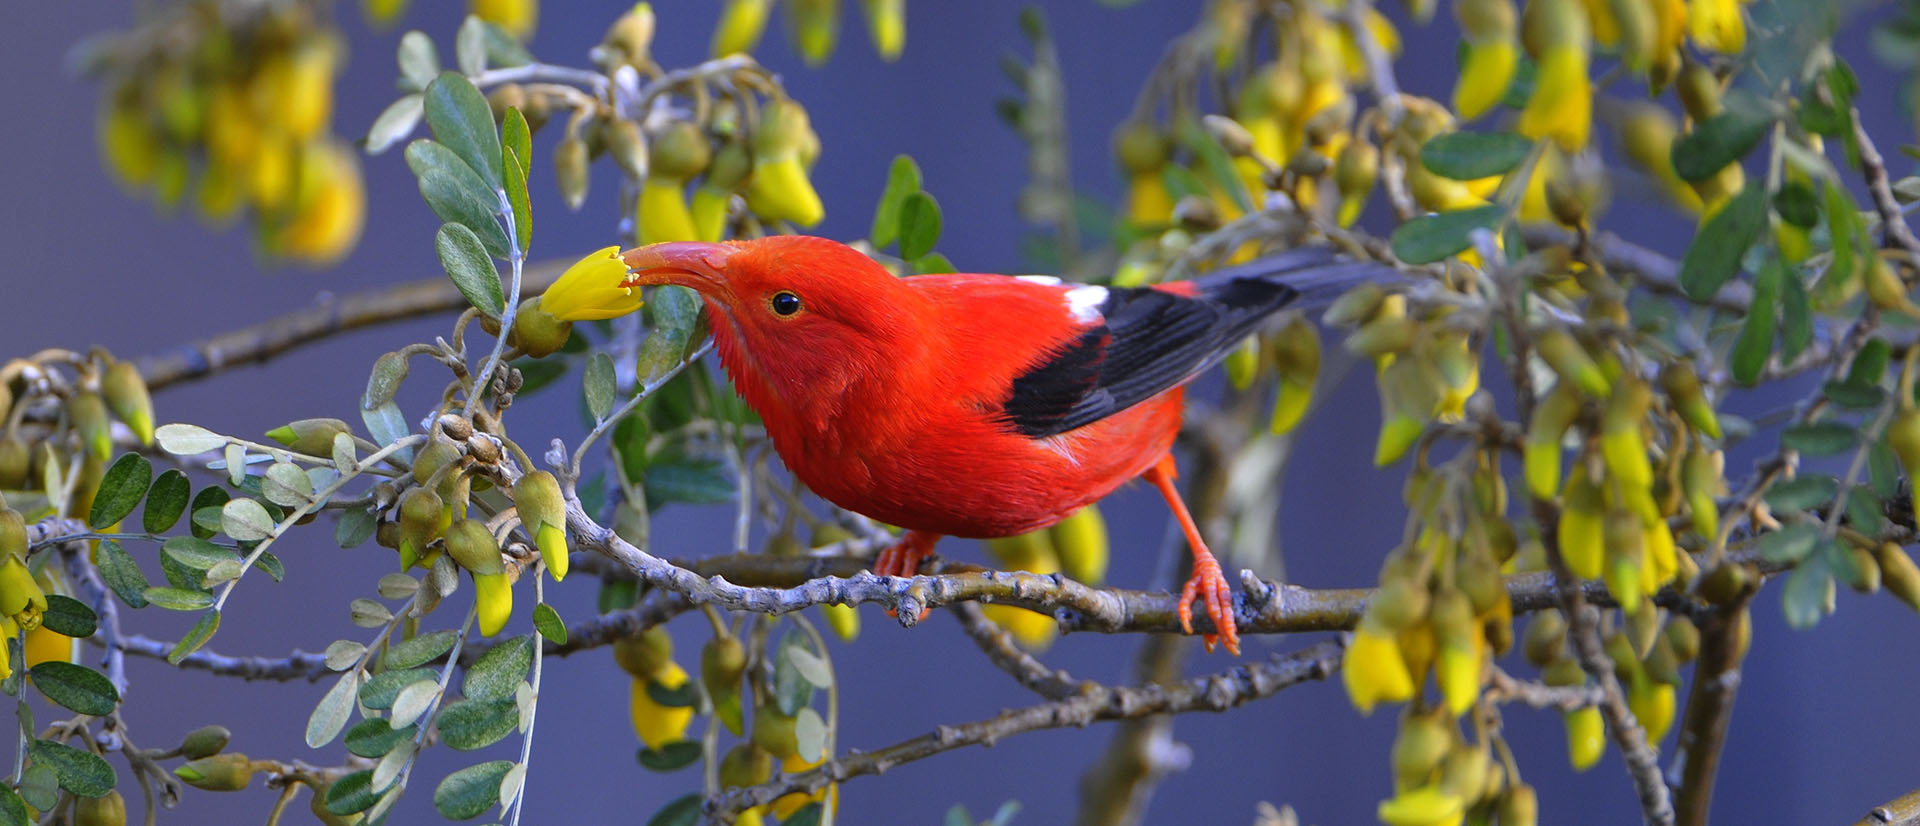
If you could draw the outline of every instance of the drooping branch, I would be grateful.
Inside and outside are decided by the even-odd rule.
[[[1745,644],[1739,637],[1752,632],[1743,622],[1756,587],[1750,588],[1726,607],[1703,613],[1699,619],[1700,646],[1677,745],[1673,772],[1679,779],[1676,802],[1676,816],[1679,826],[1703,826],[1707,823],[1714,784],[1741,676],[1740,664]]]
[[[1223,672],[1174,684],[1131,687],[1106,687],[1091,684],[1078,696],[1013,710],[975,722],[939,726],[934,732],[874,751],[857,753],[754,787],[732,791],[720,799],[709,801],[707,813],[711,823],[732,823],[734,813],[794,792],[810,792],[857,776],[880,773],[896,765],[968,745],[989,745],[1012,735],[1036,730],[1087,725],[1095,721],[1133,719],[1145,716],[1200,711],[1224,711],[1304,682],[1326,679],[1336,672],[1344,647],[1340,641],[1328,641],[1288,655],[1275,655],[1264,662],[1244,664]]]
[[[952,612],[966,633],[996,667],[1007,673],[1023,686],[1050,700],[1065,699],[1080,691],[1083,682],[1075,679],[1065,671],[1049,668],[1035,657],[1017,646],[1009,632],[987,619],[978,605],[970,603],[953,605]]]

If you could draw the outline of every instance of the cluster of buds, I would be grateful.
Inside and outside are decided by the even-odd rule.
[[[23,514],[11,508],[0,507],[0,631],[7,640],[14,640],[22,630],[33,631],[41,627],[41,620],[47,607],[45,592],[27,567],[28,538]],[[9,662],[0,662],[0,678],[11,673]],[[11,660],[1,655],[0,660]]]
[[[1414,700],[1430,673],[1439,695],[1438,707],[1458,717],[1474,706],[1490,660],[1512,644],[1512,609],[1502,576],[1502,566],[1515,557],[1519,544],[1506,516],[1507,491],[1494,456],[1481,452],[1439,469],[1417,468],[1406,490],[1410,508],[1423,525],[1409,546],[1390,554],[1381,570],[1379,590],[1369,602],[1343,665],[1343,679],[1353,703],[1364,712],[1380,703]]]
[[[1106,524],[1096,505],[1089,504],[1053,526],[1014,536],[987,540],[985,546],[1003,570],[1019,570],[1042,575],[1060,573],[1074,580],[1097,586],[1104,580],[1109,552]],[[982,607],[983,613],[991,620],[1009,631],[1019,643],[1030,649],[1042,650],[1050,644],[1059,629],[1053,617],[1016,606],[989,604]]]
[[[165,6],[124,35],[104,40],[87,55],[91,69],[105,84],[97,129],[104,164],[128,190],[150,194],[162,207],[172,207],[191,192],[197,211],[208,224],[223,225],[251,209],[264,251],[271,255],[318,265],[335,262],[355,246],[361,231],[366,204],[359,165],[352,147],[331,133],[332,85],[345,51],[338,35],[305,3],[277,4],[270,9],[244,11],[215,3],[193,2]]]
[[[488,637],[502,630],[513,609],[512,586],[528,563],[524,544],[503,552],[502,539],[515,525],[506,521],[496,530],[468,514],[474,490],[505,485],[503,438],[476,426],[476,421],[449,413],[441,416],[432,439],[414,456],[411,481],[393,500],[394,519],[380,524],[376,534],[379,543],[397,550],[403,571],[415,566],[430,567],[444,553],[475,582],[478,628]],[[566,537],[566,500],[556,477],[548,471],[528,471],[516,479],[509,490],[521,531],[556,581],[563,579],[568,569],[569,548]],[[345,423],[332,418],[295,421],[268,434],[296,451],[331,443],[336,435],[349,432]]]
[[[788,0],[786,7],[794,48],[808,66],[821,66],[832,54],[837,44],[841,3],[837,0]],[[775,0],[728,0],[713,33],[711,52],[714,59],[753,51],[763,37]],[[878,54],[886,61],[898,60],[905,46],[904,0],[862,0],[861,5],[866,18],[870,37]]]
[[[1386,826],[1437,826],[1464,821],[1511,826],[1533,826],[1537,821],[1537,796],[1534,789],[1520,779],[1517,766],[1510,760],[1495,759],[1491,741],[1494,736],[1482,730],[1477,742],[1467,742],[1451,718],[1437,709],[1423,711],[1410,707],[1403,716],[1392,752],[1395,796],[1378,804],[1377,816]]]
[[[53,513],[86,518],[116,443],[116,421],[124,430],[120,438],[151,445],[154,433],[154,415],[148,389],[137,367],[98,350],[89,356],[61,351],[49,351],[31,360],[15,360],[0,367],[0,491],[31,491],[45,496]]]
[[[1382,426],[1376,443],[1375,462],[1381,467],[1398,461],[1417,443],[1430,420],[1459,421],[1464,415],[1466,403],[1479,388],[1479,353],[1474,334],[1452,322],[1452,314],[1443,309],[1419,317],[1410,312],[1406,295],[1388,292],[1370,283],[1352,288],[1333,303],[1323,317],[1327,325],[1355,327],[1343,345],[1350,352],[1373,359],[1384,412]]]

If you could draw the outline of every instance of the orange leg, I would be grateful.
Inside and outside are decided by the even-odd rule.
[[[881,576],[911,577],[915,575],[922,562],[933,554],[935,544],[942,538],[940,534],[910,529],[898,542],[882,551],[878,556],[873,566],[874,573]],[[924,619],[928,611],[923,607],[919,618]],[[889,615],[895,614],[894,609],[889,609]]]
[[[1182,588],[1178,613],[1183,628],[1188,635],[1192,633],[1192,602],[1198,596],[1218,633],[1202,635],[1208,650],[1213,651],[1216,642],[1223,642],[1228,652],[1237,655],[1241,652],[1234,614],[1231,589],[1218,563],[1207,547],[1174,483],[1178,473],[1172,455],[1168,454],[1141,476],[1156,486],[1168,503],[1185,534],[1193,554],[1192,574]]]

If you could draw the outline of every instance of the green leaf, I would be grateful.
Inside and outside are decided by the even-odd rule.
[[[1833,477],[1821,474],[1805,473],[1795,478],[1775,483],[1767,489],[1764,498],[1769,508],[1777,514],[1790,511],[1804,511],[1832,501],[1839,489],[1839,481]]]
[[[1854,528],[1870,535],[1878,535],[1883,518],[1884,509],[1880,496],[1868,486],[1856,485],[1851,490],[1845,506],[1846,521]],[[1836,573],[1845,573],[1836,564]],[[1851,567],[1852,560],[1849,555],[1847,565]]]
[[[1417,265],[1436,262],[1469,249],[1472,245],[1471,234],[1474,230],[1494,227],[1504,219],[1506,209],[1498,205],[1489,205],[1454,212],[1424,215],[1405,222],[1394,230],[1390,240],[1394,255],[1405,263]]]
[[[542,637],[559,645],[565,645],[568,639],[568,631],[556,610],[549,604],[543,602],[536,605],[533,616],[534,626]]]
[[[1791,426],[1783,430],[1781,436],[1781,446],[1797,451],[1806,456],[1823,456],[1839,454],[1855,446],[1859,442],[1860,433],[1853,425],[1831,421],[1826,421]]]
[[[391,708],[393,701],[406,686],[417,682],[437,680],[437,674],[433,669],[415,668],[386,671],[372,676],[358,689],[359,704],[369,709],[384,710]]]
[[[1776,531],[1761,535],[1756,543],[1760,556],[1767,561],[1784,564],[1794,564],[1807,557],[1817,545],[1821,528],[1818,524],[1803,522],[1788,525]]]
[[[1779,191],[1774,194],[1772,201],[1774,210],[1783,220],[1792,225],[1810,230],[1819,223],[1819,203],[1811,185],[1803,181],[1789,180],[1782,183]]]
[[[480,240],[471,229],[460,223],[446,223],[436,232],[435,247],[441,264],[458,289],[470,304],[491,318],[499,319],[504,310],[505,298],[502,291],[498,272]]]
[[[519,107],[508,107],[501,123],[501,138],[504,152],[512,152],[510,156],[503,156],[503,167],[508,159],[517,161],[521,167],[520,176],[523,183],[530,177],[532,156],[531,129]]]
[[[902,258],[910,260],[919,258],[930,253],[940,237],[942,230],[942,217],[939,205],[932,196],[924,192],[913,192],[901,202],[899,220],[899,250]]]
[[[435,790],[433,800],[435,808],[445,817],[455,820],[466,820],[478,817],[498,803],[500,783],[514,764],[506,760],[495,760],[462,769],[451,774],[442,780]]]
[[[887,181],[876,208],[869,234],[870,241],[876,249],[883,248],[898,237],[901,205],[909,195],[921,191],[923,177],[917,164],[910,156],[903,154],[895,157],[890,167]]]
[[[192,590],[164,587],[147,587],[143,593],[146,602],[168,610],[183,611],[196,611],[210,607],[214,601],[213,595],[202,590]]]
[[[180,456],[191,456],[222,448],[228,443],[227,438],[195,425],[180,423],[171,423],[159,427],[155,433],[156,443],[167,453]]]
[[[359,546],[372,537],[377,530],[378,520],[371,508],[352,508],[340,511],[335,531],[335,542],[343,549],[349,549]]]
[[[1737,271],[1742,257],[1766,224],[1764,184],[1750,180],[1744,190],[1704,223],[1683,257],[1679,279],[1683,289],[1693,300],[1703,302],[1711,298]]]
[[[496,700],[483,700],[467,699],[447,705],[440,712],[436,726],[442,740],[448,747],[461,751],[470,751],[484,748],[500,741],[513,732],[518,724],[517,704],[512,698]]]
[[[617,389],[613,362],[605,352],[596,352],[589,360],[583,376],[583,390],[588,410],[596,423],[605,420],[613,408]]]
[[[396,746],[413,739],[417,733],[417,725],[411,725],[398,729],[393,729],[385,718],[372,718],[361,721],[348,730],[344,739],[344,745],[350,753],[361,757],[378,758],[388,753]]]
[[[1765,105],[1728,105],[1721,113],[1697,124],[1693,131],[1678,137],[1671,150],[1671,158],[1676,174],[1685,182],[1699,182],[1712,177],[1729,164],[1737,162],[1761,140],[1774,122],[1770,108]]]
[[[1860,248],[1859,216],[1850,197],[1843,187],[1831,182],[1822,183],[1825,197],[1824,213],[1827,219],[1833,254],[1831,263],[1822,281],[1823,294],[1838,295],[1856,275],[1866,252]]]
[[[470,15],[463,20],[456,34],[455,49],[457,66],[463,74],[471,76],[483,73],[487,67],[487,58],[481,21],[478,17]]]
[[[235,539],[243,542],[263,540],[272,535],[276,526],[276,521],[259,501],[249,498],[230,499],[221,508],[221,527],[223,532]]]
[[[1873,491],[1882,498],[1890,498],[1898,494],[1900,481],[1903,475],[1896,456],[1883,439],[1869,445],[1867,458],[1870,484]]]
[[[1878,386],[1884,377],[1891,357],[1891,346],[1882,338],[1872,338],[1863,344],[1849,366],[1846,382],[1853,385],[1864,386]]]
[[[345,775],[327,788],[323,804],[328,812],[342,817],[359,813],[373,807],[380,799],[380,794],[371,787],[372,770],[362,770]]]
[[[0,783],[0,826],[32,826],[34,820],[30,817],[25,803],[17,792],[8,786]]]
[[[685,740],[678,740],[664,744],[658,749],[642,747],[637,754],[637,760],[641,766],[657,772],[668,772],[680,769],[700,759],[703,752],[700,742]]]
[[[124,520],[146,495],[152,480],[152,463],[141,455],[129,452],[121,455],[106,469],[89,512],[89,525],[97,531]]]
[[[58,774],[50,764],[35,764],[28,765],[22,776],[18,790],[24,803],[44,811],[52,809],[57,805],[60,795]]]
[[[1775,261],[1764,264],[1754,278],[1752,299],[1729,358],[1730,373],[1737,384],[1748,385],[1755,383],[1764,371],[1772,352],[1777,323],[1775,308],[1782,280],[1786,277],[1782,266]]]
[[[648,506],[652,509],[671,502],[695,504],[714,504],[732,501],[735,492],[731,476],[719,461],[678,458],[662,460],[646,466],[644,482]]]
[[[1452,180],[1468,181],[1506,173],[1520,163],[1531,149],[1534,142],[1523,136],[1508,132],[1485,133],[1471,132],[1451,132],[1438,135],[1427,141],[1420,149],[1420,163],[1430,172]]]
[[[504,165],[505,189],[513,222],[516,243],[523,254],[530,248],[532,227],[530,199],[528,189],[526,166],[518,158],[514,150],[510,147],[505,150],[507,157]]]
[[[99,716],[111,714],[119,702],[118,692],[106,676],[90,668],[58,660],[38,663],[29,670],[34,684],[49,700],[80,714]]]
[[[646,826],[692,826],[699,822],[702,808],[702,796],[698,793],[689,793],[673,800],[668,803],[647,821]]]
[[[50,630],[70,637],[84,638],[92,635],[97,627],[99,617],[88,605],[70,597],[58,594],[46,594],[47,604],[42,617],[42,625]]]
[[[232,496],[222,487],[213,486],[201,489],[194,497],[188,510],[191,522],[190,529],[192,535],[204,539],[210,538],[218,532],[220,511]],[[203,511],[211,511],[214,517],[211,524],[203,524],[199,517]]]
[[[356,699],[361,683],[361,672],[356,669],[347,672],[327,692],[311,713],[305,731],[305,742],[311,748],[320,748],[331,742],[341,731],[355,709]]]
[[[397,60],[404,86],[413,90],[421,90],[431,83],[440,72],[440,65],[435,45],[430,36],[417,30],[405,32],[400,41],[397,56]]]
[[[1800,631],[1813,627],[1826,612],[1826,601],[1831,579],[1831,573],[1826,563],[1824,554],[1808,557],[1789,574],[1782,590],[1782,610],[1788,625]]]
[[[646,688],[649,698],[661,706],[672,708],[689,708],[698,705],[700,693],[695,681],[690,680],[675,688],[669,688],[658,681],[649,679]]]
[[[782,714],[792,716],[811,703],[815,684],[804,676],[794,657],[795,652],[805,652],[804,638],[796,632],[790,631],[783,637],[775,656],[773,686],[775,702]]]
[[[194,571],[204,573],[222,562],[239,561],[243,558],[235,549],[216,544],[210,541],[189,536],[175,536],[167,539],[162,546],[162,554],[179,564]]]
[[[1883,388],[1875,385],[1861,385],[1848,381],[1827,381],[1822,388],[1822,394],[1837,407],[1849,409],[1862,410],[1877,408],[1885,401],[1887,393]]]
[[[142,519],[142,526],[146,532],[156,534],[167,531],[175,525],[187,506],[191,493],[191,483],[185,474],[178,469],[168,469],[155,478],[148,492]]]
[[[817,711],[809,706],[798,710],[795,725],[795,733],[797,745],[797,756],[807,762],[815,762],[824,759],[826,739],[828,734],[825,722]]]
[[[402,96],[391,103],[374,120],[365,138],[365,149],[368,155],[381,154],[412,133],[424,116],[423,96],[417,93]]]
[[[491,189],[499,189],[502,181],[502,149],[491,111],[486,99],[465,77],[453,72],[443,72],[426,87],[424,101],[425,115],[434,138],[451,149],[479,173]]]
[[[533,62],[533,57],[520,42],[498,25],[486,20],[469,16],[468,21],[476,22],[480,35],[480,42],[489,64],[494,67],[509,68],[520,66]]]
[[[144,592],[150,587],[148,581],[136,562],[116,540],[102,540],[97,551],[97,562],[104,584],[127,606],[134,609],[145,608],[149,603]]]
[[[205,645],[218,630],[221,620],[221,612],[216,609],[206,611],[168,653],[167,660],[169,664],[177,665],[189,655]]]
[[[787,654],[800,675],[817,688],[825,689],[831,688],[834,682],[833,671],[825,660],[803,646],[794,645],[784,649],[782,653]]]
[[[510,257],[510,241],[497,218],[500,208],[497,195],[470,165],[446,146],[429,139],[419,139],[410,143],[405,151],[407,164],[417,177],[419,191],[434,213],[445,222],[463,225],[474,232],[487,252],[495,257],[505,259]]]
[[[521,682],[525,680],[531,666],[533,650],[533,639],[531,635],[521,635],[498,643],[479,657],[468,669],[463,682],[463,692],[469,699],[484,700],[499,700],[510,699]]]
[[[423,634],[389,647],[383,659],[384,666],[389,669],[407,669],[424,665],[446,654],[458,639],[458,633],[450,628]]]
[[[1780,327],[1780,358],[1783,363],[1790,363],[1806,350],[1812,341],[1813,329],[1812,309],[1806,287],[1797,270],[1790,270],[1783,273],[1780,297],[1781,318]]]
[[[947,274],[957,272],[956,268],[944,254],[934,252],[916,259],[911,262],[913,272],[920,274]]]
[[[60,787],[79,797],[92,798],[101,797],[114,789],[116,779],[113,769],[100,757],[91,752],[49,740],[35,740],[30,747],[30,755],[34,762],[49,766],[56,773]]]

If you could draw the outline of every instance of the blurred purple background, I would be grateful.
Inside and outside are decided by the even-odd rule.
[[[436,225],[397,152],[365,160],[370,206],[361,247],[333,272],[261,265],[243,228],[216,231],[125,197],[98,167],[92,131],[98,90],[66,71],[65,52],[82,37],[131,22],[125,4],[22,3],[11,7],[0,63],[14,90],[3,146],[10,195],[0,200],[9,271],[0,312],[0,354],[23,355],[45,346],[104,346],[128,358],[225,331],[336,293],[438,274],[430,238]],[[1024,178],[1024,146],[990,114],[993,99],[1014,91],[994,66],[1001,52],[1025,50],[1011,3],[910,3],[906,56],[893,66],[877,60],[851,7],[838,51],[824,69],[802,69],[774,25],[760,54],[811,112],[826,149],[815,173],[830,215],[817,233],[842,239],[863,236],[892,155],[912,153],[946,213],[945,251],[962,270],[1020,270],[1014,200]],[[1847,822],[1920,784],[1915,616],[1892,598],[1840,594],[1838,612],[1810,633],[1784,628],[1774,585],[1756,603],[1754,654],[1745,670],[1715,805],[1715,823]],[[1256,802],[1292,803],[1309,824],[1372,823],[1375,803],[1391,793],[1387,760],[1396,714],[1358,717],[1336,682],[1303,686],[1228,714],[1179,716],[1174,734],[1194,749],[1192,769],[1165,780],[1147,823],[1250,823]],[[1378,402],[1363,375],[1333,386],[1296,447],[1280,524],[1292,581],[1318,587],[1368,586],[1401,531],[1403,468],[1369,469]],[[549,662],[529,787],[528,822],[642,822],[665,802],[699,785],[694,770],[659,776],[635,765],[625,677],[604,652]],[[977,719],[1036,699],[987,665],[945,616],[906,631],[866,608],[859,643],[832,647],[843,685],[841,747],[875,749],[949,723]],[[934,823],[956,802],[982,818],[1010,798],[1024,805],[1016,824],[1069,823],[1077,805],[1077,780],[1113,735],[1110,725],[1026,735],[853,780],[842,788],[841,823]],[[1086,0],[1045,5],[1065,68],[1076,185],[1103,200],[1120,194],[1105,148],[1168,38],[1192,26],[1197,4],[1156,1],[1117,11]],[[446,331],[440,319],[341,336],[258,368],[244,368],[158,396],[159,421],[190,421],[245,436],[309,415],[355,419],[354,404],[377,354]],[[337,763],[341,747],[309,752],[300,733],[325,684],[247,684],[133,660],[127,714],[135,743],[162,747],[207,721],[235,729],[233,749],[264,757]],[[280,549],[291,578],[285,585],[251,577],[236,593],[213,650],[272,657],[365,634],[348,622],[346,605],[393,565],[385,550],[339,551],[322,531]],[[1506,729],[1550,824],[1634,823],[1638,810],[1616,750],[1585,775],[1569,771],[1559,713],[1509,708]],[[535,259],[564,258],[616,242],[612,170],[602,161],[585,211],[570,215],[556,197],[543,133],[534,172]],[[392,54],[400,32],[371,33],[345,2],[339,8],[352,50],[335,113],[336,131],[356,136],[395,95]],[[1147,588],[1167,515],[1153,492],[1135,486],[1113,500],[1114,584]],[[576,64],[626,2],[548,2],[532,49],[549,62]],[[1898,168],[1909,163],[1890,150],[1913,134],[1893,98],[1900,81],[1867,56],[1865,28],[1854,24],[1837,45],[1861,74],[1868,124]],[[1398,76],[1409,91],[1445,99],[1453,73],[1453,28],[1445,10],[1433,25],[1408,29]],[[656,524],[657,553],[693,557],[725,548],[731,507],[670,506]],[[1081,633],[1058,641],[1044,659],[1085,678],[1126,681],[1140,640]],[[704,58],[718,4],[658,2],[657,60],[673,68]],[[1619,187],[1607,226],[1670,253],[1685,248],[1692,221]],[[517,755],[517,738],[478,755],[431,750],[394,822],[432,822],[431,789],[446,772],[480,760]],[[578,437],[577,377],[517,408],[515,431]],[[272,802],[259,788],[235,796],[191,791],[169,822],[258,822]],[[463,3],[420,2],[404,21],[449,47]],[[564,617],[579,622],[593,611],[594,582],[581,577],[549,592]],[[126,622],[156,637],[178,637],[192,618],[149,608]],[[676,623],[682,663],[693,667],[706,624],[689,616]],[[1248,657],[1300,648],[1312,640],[1264,637],[1249,642]],[[1220,654],[1190,659],[1190,673],[1226,669],[1233,661]],[[977,547],[950,539],[947,554],[978,561]],[[422,408],[425,381],[401,401]],[[527,595],[512,629],[525,629]],[[156,548],[132,546],[150,564]]]

